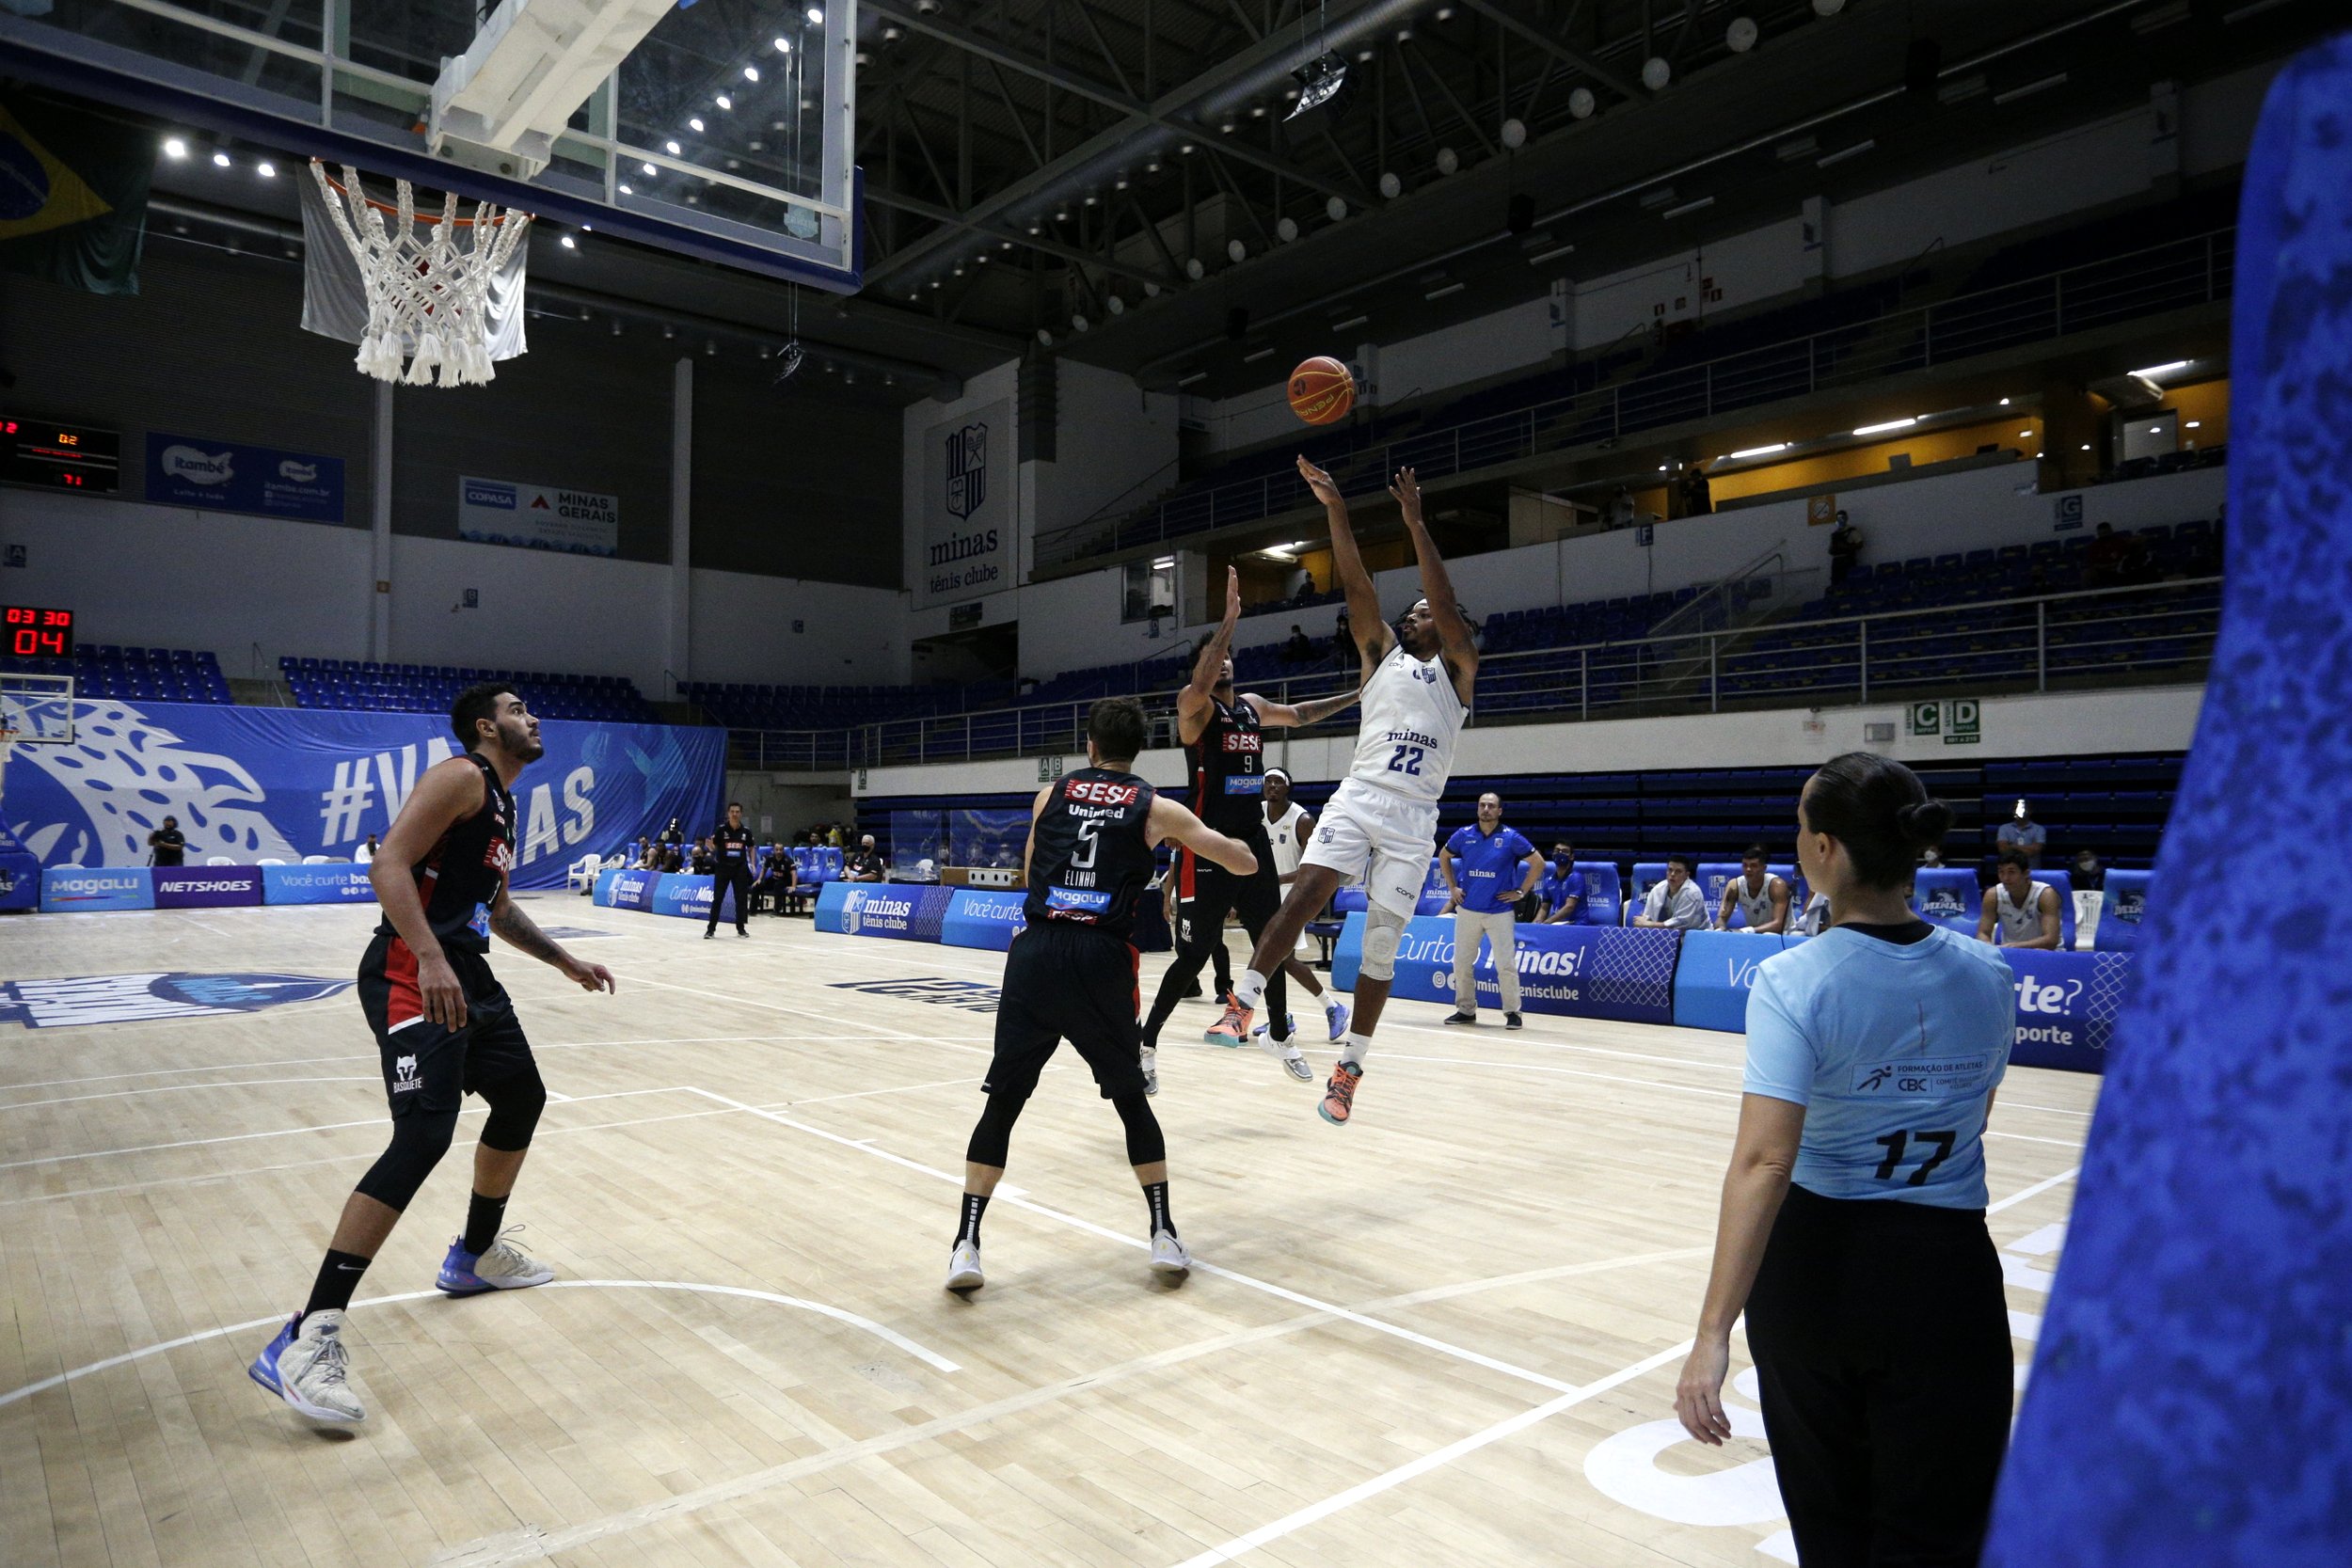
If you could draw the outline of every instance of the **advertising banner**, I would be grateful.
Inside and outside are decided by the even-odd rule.
[[[819,895],[815,914],[816,927],[822,932],[939,942],[945,917],[955,890],[938,886],[828,882]]]
[[[10,830],[5,818],[0,818],[0,911],[37,909],[40,899],[41,867],[39,861],[21,843]]]
[[[261,905],[262,897],[262,866],[201,867],[154,867],[151,873],[155,908],[162,909]]]
[[[914,602],[918,608],[991,594],[1013,586],[1018,538],[1013,410],[1008,398],[930,428],[924,436],[923,493],[920,513],[920,557],[913,581]]]
[[[580,554],[613,556],[618,548],[618,497],[572,488],[461,476],[457,532],[464,540]]]
[[[1660,1023],[1671,1022],[1679,930],[1520,925],[1516,956],[1523,1011]],[[1454,925],[1451,918],[1422,916],[1410,920],[1399,946],[1391,995],[1404,999],[1451,1003]],[[1341,990],[1354,990],[1361,963],[1364,914],[1351,911],[1335,947],[1332,983]],[[1481,1006],[1500,1007],[1500,983],[1489,955],[1480,959],[1472,972]]]
[[[663,874],[657,879],[652,889],[649,909],[650,912],[704,921],[709,918],[715,878],[706,875],[681,874]],[[735,919],[735,901],[731,894],[724,902],[721,918],[731,922]]]
[[[371,833],[385,834],[422,771],[455,753],[454,739],[441,715],[175,704],[132,698],[75,699],[76,746],[20,747],[9,764],[8,815],[21,839],[45,866],[144,866],[148,835],[167,813],[188,825],[188,858],[298,863],[310,854],[344,858]],[[672,818],[716,821],[723,796],[723,729],[550,720],[541,729],[546,753],[519,775],[513,788],[521,820],[511,883],[517,888],[561,887],[568,864],[588,852],[617,853],[624,845],[656,833]]]
[[[1744,1033],[1747,1002],[1760,963],[1805,939],[1739,931],[1696,931],[1685,933],[1676,972],[1672,1019],[1677,1025]]]
[[[942,927],[942,940],[948,945],[1008,951],[1014,936],[1025,927],[1025,891],[992,891],[954,889]]]
[[[2016,1065],[2099,1073],[2104,1071],[2105,1053],[2132,974],[2133,956],[2128,953],[2002,949],[2016,977],[2017,1028],[2011,1061]]]
[[[344,465],[340,458],[151,431],[147,440],[145,497],[151,503],[182,506],[337,524],[344,523]]]
[[[151,910],[155,907],[151,873],[147,867],[87,868],[75,866],[45,867],[41,877],[41,910],[50,912],[76,912],[99,911]],[[9,798],[13,803],[16,792],[12,787]]]
[[[365,864],[330,863],[314,864],[297,863],[259,867],[262,902],[272,905],[374,903],[376,897]]]
[[[608,870],[598,874],[592,901],[599,906],[647,912],[651,911],[655,885],[660,874],[639,870]]]

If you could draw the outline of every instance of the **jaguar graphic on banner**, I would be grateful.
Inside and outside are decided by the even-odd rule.
[[[19,747],[10,763],[6,803],[8,829],[54,879],[60,867],[88,874],[43,889],[44,908],[152,908],[154,890],[146,877],[109,885],[99,869],[142,867],[148,857],[147,836],[168,813],[183,825],[191,870],[217,859],[243,866],[322,855],[345,862],[370,833],[384,834],[424,769],[455,753],[454,738],[441,715],[194,705],[114,699],[76,699],[73,745]],[[546,753],[516,779],[514,792],[522,823],[511,884],[518,889],[561,886],[569,863],[657,833],[671,819],[715,821],[723,794],[723,729],[549,720],[541,729]]]
[[[913,597],[917,606],[977,598],[1013,586],[1018,562],[1018,526],[1011,402],[1000,399],[967,415],[931,427],[924,438],[924,488],[921,504],[920,559],[914,578]]]
[[[0,982],[0,1021],[35,1028],[168,1020],[243,1012],[337,996],[354,985],[354,980],[270,973],[226,973],[152,972]]]

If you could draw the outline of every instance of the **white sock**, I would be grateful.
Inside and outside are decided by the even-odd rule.
[[[1327,1017],[1336,1016],[1342,1006],[1335,992],[1327,991],[1322,998],[1322,1005]]]
[[[1361,1069],[1372,1042],[1370,1037],[1352,1031],[1347,1035],[1339,1060]]]
[[[1254,969],[1247,969],[1238,979],[1233,990],[1234,1000],[1240,1007],[1254,1010],[1261,1006],[1267,982],[1267,978]]]

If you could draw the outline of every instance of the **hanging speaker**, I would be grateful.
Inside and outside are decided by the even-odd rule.
[[[1920,96],[1931,93],[1935,87],[1941,65],[1941,46],[1934,39],[1922,38],[1912,40],[1907,49],[1904,71],[1904,85],[1912,95]]]
[[[1534,222],[1534,206],[1532,195],[1521,193],[1511,196],[1507,205],[1506,227],[1512,235],[1522,235],[1532,231]]]

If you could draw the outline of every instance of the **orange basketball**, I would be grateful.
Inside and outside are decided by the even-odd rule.
[[[1295,368],[1288,382],[1288,400],[1295,415],[1311,425],[1327,425],[1343,418],[1352,408],[1356,389],[1350,372],[1343,363],[1327,356],[1308,359]]]

